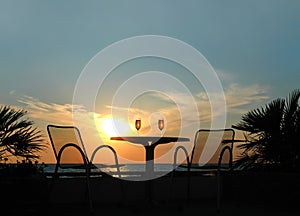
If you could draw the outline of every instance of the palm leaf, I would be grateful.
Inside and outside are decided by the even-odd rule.
[[[11,155],[18,157],[35,158],[39,158],[39,152],[46,147],[46,143],[42,134],[38,129],[33,127],[33,122],[29,120],[24,118],[26,112],[22,110],[17,110],[13,109],[8,106],[5,106],[0,109],[0,155],[6,154]]]
[[[295,116],[299,107],[298,103],[300,96],[300,90],[294,90],[293,92],[289,94],[288,98],[286,100],[284,116],[284,122],[285,126],[293,125]]]
[[[247,143],[237,146],[244,151],[238,159],[238,164],[248,167],[252,166],[253,164],[263,166],[272,164],[273,165],[277,165],[283,167],[291,166],[291,164],[298,164],[300,169],[300,110],[298,102],[300,97],[300,90],[295,90],[285,99],[278,98],[272,101],[263,107],[249,111],[249,112],[242,116],[241,121],[237,124],[232,126],[236,129],[247,132],[246,135]]]

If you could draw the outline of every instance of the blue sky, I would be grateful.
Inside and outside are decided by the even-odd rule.
[[[228,104],[228,125],[236,123],[242,114],[251,109],[262,106],[274,98],[287,96],[293,89],[299,88],[300,72],[299,52],[300,48],[300,2],[295,0],[286,1],[268,0],[246,1],[148,1],[45,1],[31,0],[21,1],[0,0],[0,26],[1,30],[0,39],[0,104],[7,104],[22,107],[29,111],[29,115],[38,123],[43,131],[45,125],[50,122],[55,122],[69,124],[69,120],[62,120],[61,116],[69,115],[75,85],[81,72],[90,59],[101,50],[113,43],[123,39],[139,35],[162,35],[178,39],[191,45],[204,55],[218,74],[223,86]]]

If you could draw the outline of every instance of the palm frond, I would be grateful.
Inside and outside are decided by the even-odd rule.
[[[263,107],[249,111],[249,112],[242,116],[241,121],[235,125],[233,125],[233,128],[247,132],[246,137],[247,143],[237,146],[244,151],[238,161],[239,165],[244,163],[244,166],[255,163],[255,166],[260,165],[265,167],[270,165],[289,166],[292,164],[299,164],[300,169],[300,110],[299,106],[300,90],[295,90],[285,99],[278,98],[272,101]]]
[[[243,114],[241,121],[233,127],[239,130],[250,132],[248,133],[252,134],[256,134],[262,131],[271,131],[276,130],[278,131],[284,109],[284,100],[282,99],[277,99],[272,101],[264,107],[250,111],[244,115]]]
[[[46,147],[46,142],[44,138],[42,133],[38,129],[33,127],[33,122],[29,120],[24,118],[26,112],[22,110],[17,110],[13,109],[8,106],[5,106],[0,109],[0,154],[2,155],[7,153],[13,155],[17,157],[38,158],[39,156],[39,152]]]
[[[284,122],[287,126],[288,125],[292,124],[296,113],[299,107],[298,103],[300,96],[300,90],[295,90],[291,93],[290,93],[286,100],[284,116]]]

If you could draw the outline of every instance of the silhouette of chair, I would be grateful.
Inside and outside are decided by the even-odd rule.
[[[191,172],[196,171],[203,170],[202,174],[207,174],[210,176],[216,177],[217,183],[217,210],[220,211],[220,196],[221,190],[220,179],[220,175],[222,171],[228,171],[232,170],[233,158],[233,147],[235,136],[235,131],[229,127],[224,129],[201,129],[196,131],[194,139],[194,143],[193,148],[191,154],[189,154],[185,147],[180,145],[176,148],[174,152],[174,156],[173,171],[171,175],[171,191],[172,191],[174,175],[176,171],[178,152],[183,151],[186,158],[186,163],[179,164],[178,168],[182,169],[182,168],[186,169],[188,178],[187,191],[187,196],[188,202],[190,197],[190,184]],[[227,161],[227,164],[223,164],[223,161]]]
[[[117,169],[117,173],[120,178],[121,176],[119,167],[118,158],[116,152],[111,146],[107,145],[101,145],[96,148],[93,152],[90,160],[88,159],[82,137],[78,128],[74,126],[68,126],[48,125],[47,130],[49,137],[54,153],[56,160],[56,164],[54,174],[52,180],[51,188],[52,188],[55,180],[59,178],[60,174],[61,176],[67,175],[66,172],[57,173],[59,169],[65,170],[68,169],[72,172],[69,173],[71,176],[77,174],[81,175],[82,173],[86,179],[86,186],[90,212],[93,213],[93,206],[91,196],[90,182],[91,170],[97,168],[97,167],[93,165],[93,161],[96,154],[100,149],[107,148],[113,153],[115,161],[115,166]],[[105,172],[100,174],[105,175]],[[77,169],[76,173],[73,172]],[[123,188],[122,191],[123,194]]]

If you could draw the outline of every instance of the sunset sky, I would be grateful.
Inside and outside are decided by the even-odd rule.
[[[262,106],[274,98],[287,96],[289,92],[299,87],[300,73],[299,53],[300,49],[300,1],[291,1],[262,0],[252,1],[183,1],[177,0],[153,1],[41,1],[33,0],[20,1],[0,0],[0,25],[1,29],[0,40],[0,104],[21,107],[28,111],[28,115],[43,132],[48,124],[72,125],[72,109],[82,112],[84,121],[93,121],[97,127],[80,127],[87,143],[92,137],[86,133],[105,133],[106,137],[102,136],[102,141],[110,142],[106,139],[114,133],[109,128],[111,123],[109,110],[122,110],[121,106],[112,106],[113,94],[119,86],[136,74],[146,71],[163,71],[177,77],[190,89],[199,110],[199,116],[194,116],[189,107],[184,106],[181,114],[173,97],[184,103],[187,95],[178,93],[170,88],[164,94],[152,91],[137,96],[130,105],[129,116],[116,120],[126,135],[136,135],[133,123],[138,116],[142,118],[141,134],[160,135],[160,130],[150,127],[160,118],[164,118],[166,122],[165,135],[178,135],[182,125],[200,121],[201,127],[208,127],[210,123],[210,106],[204,89],[196,84],[186,69],[167,60],[152,58],[146,58],[128,62],[115,69],[103,87],[105,94],[99,94],[95,100],[95,110],[89,110],[82,104],[73,104],[74,90],[81,73],[90,60],[99,52],[113,43],[131,37],[145,35],[161,35],[177,39],[186,43],[198,50],[206,58],[217,74],[223,87],[227,105],[227,128],[238,122],[242,114],[252,109]],[[128,159],[134,154],[137,160],[143,160],[143,149],[129,144],[120,145],[113,143],[122,156]],[[46,162],[54,162],[51,148],[40,159]],[[160,155],[168,147],[162,146]],[[91,151],[98,143],[88,147]],[[148,84],[141,82],[141,86]],[[191,131],[191,139],[194,131]]]

